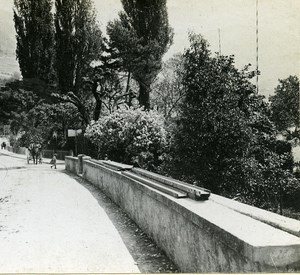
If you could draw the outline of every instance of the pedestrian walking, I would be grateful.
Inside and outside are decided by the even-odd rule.
[[[52,163],[51,168],[52,169],[53,165],[56,170],[56,163],[57,157],[56,159],[57,154],[55,152],[50,162],[51,165]]]

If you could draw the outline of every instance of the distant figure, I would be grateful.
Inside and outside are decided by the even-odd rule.
[[[51,168],[52,169],[53,165],[56,170],[56,163],[57,157],[56,159],[57,154],[55,152],[53,156],[53,157],[50,162],[51,165],[52,163]]]
[[[1,149],[6,149],[6,143],[4,142],[2,142],[1,147]]]
[[[33,163],[37,165],[39,161],[40,164],[40,159],[42,152],[42,148],[41,144],[37,143],[31,142],[29,146],[28,147],[29,153],[30,151],[30,156],[32,157]],[[28,158],[28,162],[29,164],[29,159],[31,158]]]
[[[42,151],[40,151],[40,153],[38,157],[38,160],[39,164],[42,164]]]

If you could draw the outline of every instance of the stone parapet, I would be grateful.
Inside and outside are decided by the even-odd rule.
[[[101,189],[105,193],[129,215],[165,252],[177,265],[182,272],[220,272],[224,273],[259,272],[291,272],[300,271],[300,239],[297,233],[300,227],[300,222],[290,219],[253,207],[212,194],[207,201],[196,201],[189,198],[177,199],[171,196],[126,176],[120,171],[115,170],[89,159],[83,159],[83,172],[82,177]],[[77,174],[76,158],[66,157],[66,169]]]

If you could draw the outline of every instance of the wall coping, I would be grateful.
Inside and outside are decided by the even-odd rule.
[[[211,200],[219,204],[234,210],[235,211],[272,226],[279,229],[294,235],[300,238],[300,221],[280,215],[266,210],[249,205],[224,197],[215,194],[211,194],[210,200]]]
[[[70,160],[78,161],[78,158],[73,156],[65,156],[65,159],[72,159]]]

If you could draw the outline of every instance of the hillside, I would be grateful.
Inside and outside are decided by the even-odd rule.
[[[0,56],[0,79],[7,78],[9,78],[15,75],[19,74],[19,65],[14,55],[10,56],[4,55],[5,56]]]
[[[5,10],[0,10],[0,79],[4,79],[9,78],[14,74],[19,72],[19,66],[15,56],[16,43],[15,36],[14,24],[12,16],[12,13]]]
[[[15,35],[14,24],[12,16],[12,13],[9,12],[4,10],[0,10],[0,55],[14,55],[15,53],[16,42],[15,41]]]

